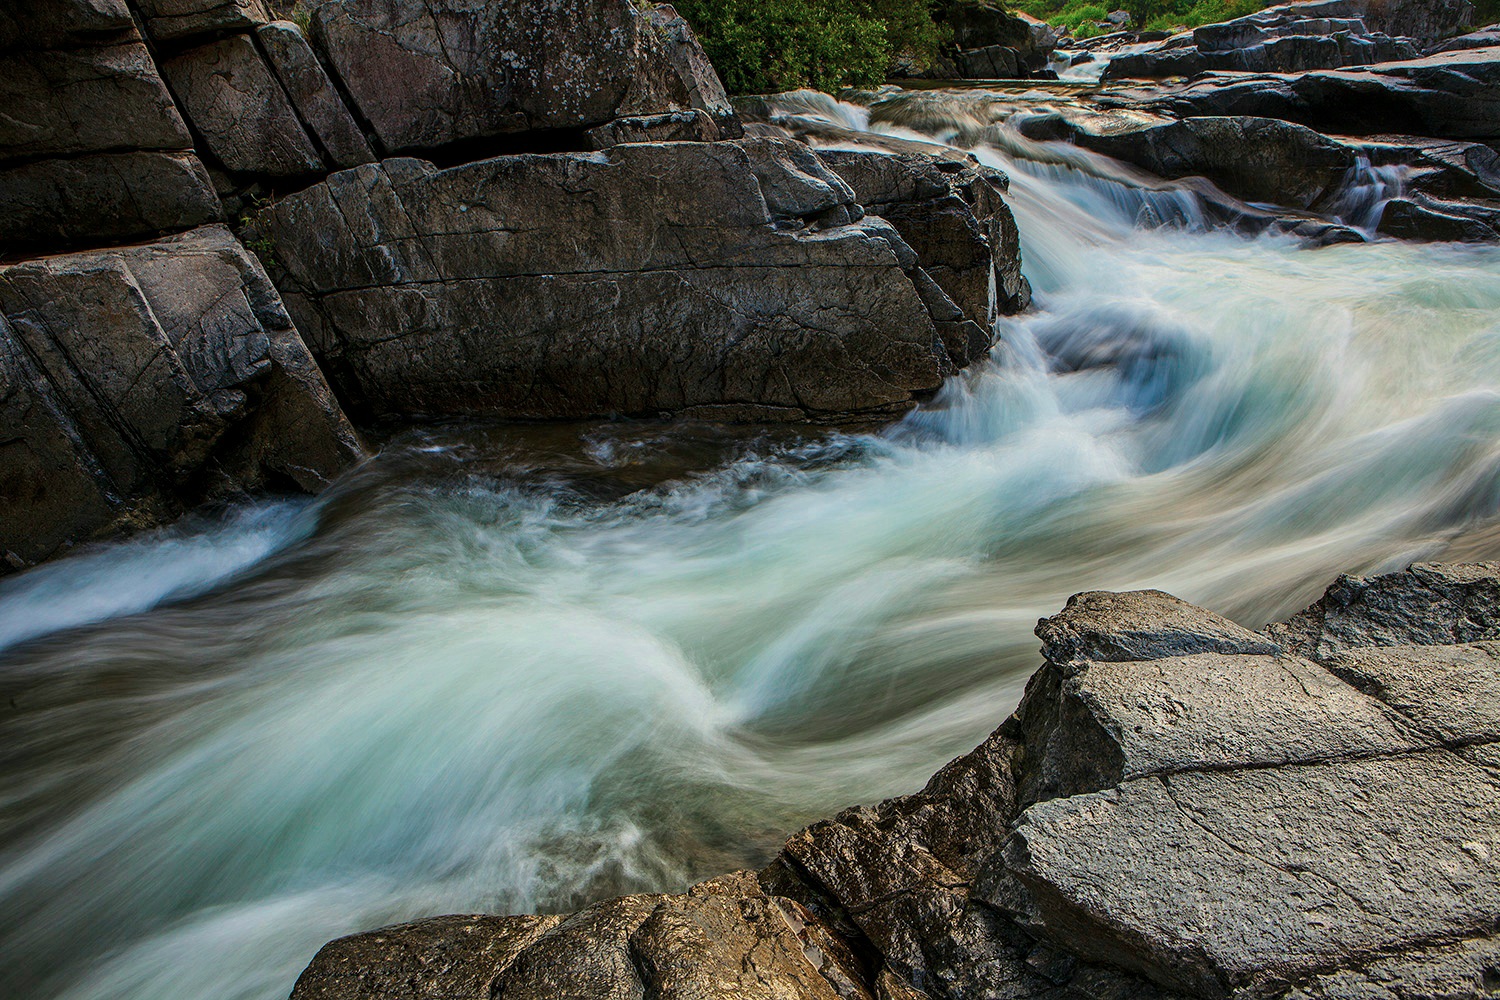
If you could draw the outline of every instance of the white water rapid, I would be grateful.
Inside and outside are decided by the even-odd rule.
[[[1039,660],[1031,627],[1077,590],[1160,587],[1256,626],[1310,602],[1338,571],[1381,570],[1473,543],[1500,510],[1500,250],[1387,242],[1301,250],[1293,239],[1195,230],[1191,195],[1127,189],[1095,173],[982,148],[978,155],[1009,172],[1036,308],[1002,324],[1003,346],[923,410],[883,433],[788,436],[665,424],[441,431],[406,436],[315,503],[270,503],[52,564],[0,584],[0,996],[44,1000],[281,1000],[320,943],[341,934],[435,913],[554,909],[766,862],[788,832],[839,807],[911,790],[1004,719]]]

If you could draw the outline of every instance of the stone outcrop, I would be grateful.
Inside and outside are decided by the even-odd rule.
[[[56,247],[145,236],[217,220],[221,210],[207,172],[193,150],[192,139],[124,3],[115,0],[60,2],[9,7],[8,21],[0,22],[0,100],[7,110],[0,122],[0,252],[42,246]]]
[[[1232,116],[1275,118],[1342,135],[1402,134],[1442,138],[1492,141],[1500,136],[1500,48],[1479,48],[1351,69],[1314,71],[1300,74],[1265,74],[1209,73],[1181,85],[1122,91],[1100,100],[1106,106],[1129,106],[1164,112],[1175,117]]]
[[[1189,76],[1206,71],[1290,72],[1364,65],[1419,57],[1424,46],[1458,32],[1470,23],[1473,7],[1465,0],[1420,0],[1377,2],[1366,0],[1317,0],[1269,8],[1228,22],[1209,24],[1166,39],[1151,49],[1117,55],[1104,72],[1110,78]]]
[[[1495,989],[1500,876],[1493,840],[1500,810],[1500,565],[1424,566],[1368,579],[1342,577],[1316,605],[1260,634],[1159,592],[1081,594],[1038,628],[1045,659],[1015,714],[976,750],[944,767],[920,793],[848,810],[793,835],[768,869],[718,878],[676,895],[634,896],[601,903],[568,917],[442,917],[341,939],[324,947],[295,986],[293,1000],[654,996],[1159,1000],[1183,997],[1308,1000],[1487,996]]]
[[[713,143],[621,144],[596,153],[503,156],[443,171],[420,160],[398,159],[338,174],[273,206],[261,221],[286,272],[282,290],[343,398],[361,414],[553,417],[691,410],[728,418],[830,418],[900,412],[990,345],[989,304],[975,317],[964,313],[892,224],[866,214],[848,185],[804,145],[777,138]],[[996,195],[991,224],[1014,226]],[[953,261],[933,264],[952,285]]]
[[[418,5],[401,0],[326,0],[313,8],[313,36],[339,75],[360,116],[370,124],[385,154],[430,150],[457,142],[495,139],[524,132],[584,129],[619,117],[700,109],[731,126],[734,117],[716,74],[683,21],[666,5],[639,10],[626,0],[522,0],[501,4],[477,4],[464,0],[436,0]]]
[[[318,490],[361,455],[361,446],[257,261],[222,227],[209,227],[144,245],[45,258],[0,267],[0,497],[7,515],[0,522],[0,554],[12,568],[48,558],[64,547],[127,527],[143,527],[177,515],[197,503],[261,488]]]

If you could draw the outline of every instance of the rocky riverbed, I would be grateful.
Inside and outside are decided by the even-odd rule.
[[[324,947],[298,981],[292,1000],[423,1000],[429,998],[799,997],[1258,998],[1483,997],[1493,992],[1499,958],[1500,869],[1494,855],[1500,793],[1500,564],[1420,565],[1382,577],[1341,577],[1314,606],[1258,633],[1158,591],[1082,593],[1036,627],[1044,658],[1017,710],[982,745],[939,771],[918,793],[850,809],[793,835],[771,866],[705,881],[679,894],[625,896],[565,916],[444,916],[339,939]]]
[[[1056,33],[1005,14],[964,26],[955,72],[1029,79],[730,100],[689,28],[671,7],[614,0],[318,0],[62,0],[0,10],[0,572],[0,599],[7,798],[0,806],[0,991],[73,1000],[282,996],[316,944],[338,933],[296,983],[297,1000],[556,997],[1471,998],[1497,991],[1495,817],[1500,566],[1434,565],[1340,581],[1305,612],[1257,632],[1157,591],[1086,592],[1039,626],[1044,664],[1017,648],[1016,624],[1081,586],[1171,585],[1253,626],[1284,615],[1338,567],[1387,568],[1453,549],[1490,557],[1495,520],[1500,210],[1500,45],[1462,0],[1318,0],[1167,38],[1122,34],[1092,47],[1104,84],[1040,80]],[[792,829],[839,803],[891,795],[995,725],[1000,729],[916,792]],[[367,929],[456,907],[537,914],[444,916]]]

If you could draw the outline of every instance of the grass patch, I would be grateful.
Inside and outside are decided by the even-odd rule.
[[[1106,9],[1095,0],[1019,0],[1013,5],[1017,9],[1059,27],[1068,27],[1076,38],[1088,38],[1103,32],[1094,25],[1111,11],[1123,9],[1132,14],[1131,26],[1138,29],[1176,31],[1232,19],[1254,13],[1272,4],[1258,0],[1131,0]],[[1488,0],[1499,6],[1500,0]]]

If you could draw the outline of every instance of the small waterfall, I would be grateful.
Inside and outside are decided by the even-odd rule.
[[[1373,236],[1388,202],[1403,195],[1408,167],[1398,164],[1393,165],[1373,166],[1368,155],[1359,154],[1355,163],[1346,173],[1339,187],[1325,202],[1323,209],[1326,213],[1363,232]]]

